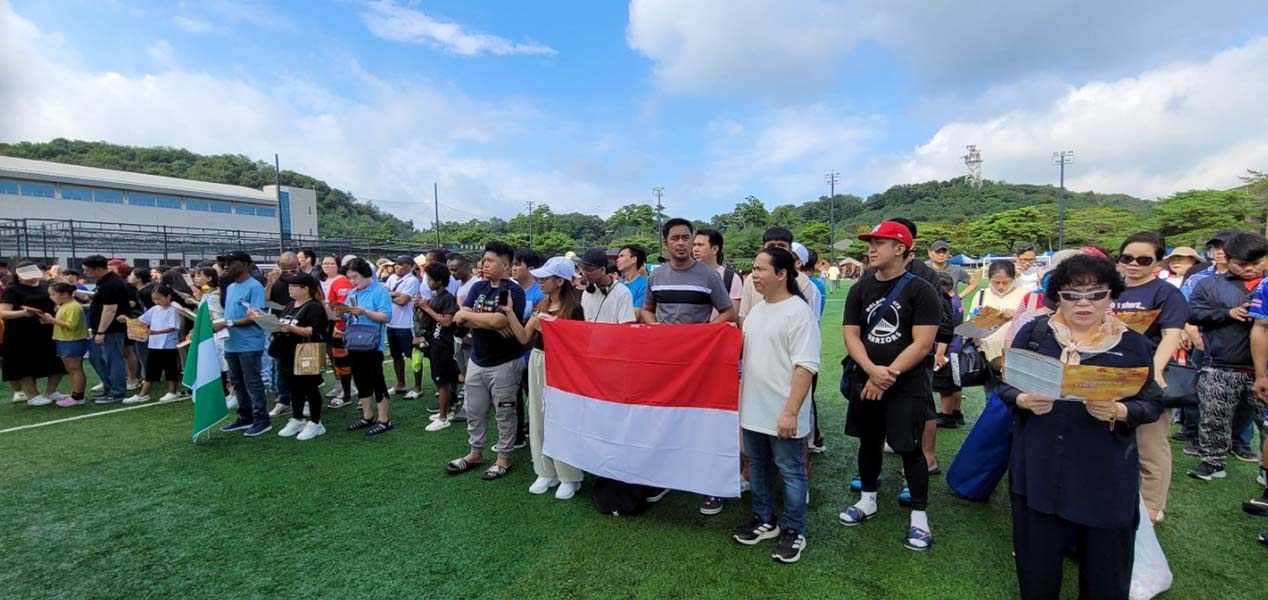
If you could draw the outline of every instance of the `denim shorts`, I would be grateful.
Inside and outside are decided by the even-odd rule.
[[[86,339],[73,341],[56,341],[56,350],[58,358],[82,358],[89,352],[92,342],[91,337]]]

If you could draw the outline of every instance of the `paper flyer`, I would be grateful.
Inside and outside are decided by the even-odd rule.
[[[955,334],[971,339],[981,339],[989,336],[1002,327],[1010,322],[1010,318],[1006,316],[1004,311],[991,307],[982,307],[976,316],[956,327]]]
[[[1064,365],[1058,359],[1022,349],[1008,348],[1005,352],[1004,382],[1023,391],[1060,400],[1101,402],[1114,401],[1136,395],[1145,383],[1149,372],[1149,367],[1129,368],[1117,368],[1082,365]]]
[[[1152,325],[1161,313],[1161,309],[1155,309],[1155,310],[1114,313],[1114,316],[1126,325],[1130,329],[1138,333],[1144,334]]]

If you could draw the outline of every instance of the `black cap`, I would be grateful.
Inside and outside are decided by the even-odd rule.
[[[1212,235],[1212,237],[1204,244],[1208,247],[1218,244],[1222,246],[1235,236],[1241,232],[1229,229],[1219,231]]]
[[[294,274],[281,277],[281,279],[284,283],[292,285],[300,285],[308,287],[320,287],[320,285],[317,281],[311,274],[300,272]]]
[[[935,252],[941,250],[949,250],[949,246],[947,242],[942,240],[937,240],[930,245],[929,250]]]
[[[609,262],[606,254],[603,250],[595,248],[589,248],[583,253],[580,261],[582,266],[593,268],[601,267],[606,268]]]
[[[253,260],[251,259],[250,255],[243,251],[233,251],[228,253],[222,257],[216,257],[225,263],[236,262],[241,262],[249,264],[253,264]]]

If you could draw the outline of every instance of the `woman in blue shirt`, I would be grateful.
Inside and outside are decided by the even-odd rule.
[[[348,325],[377,325],[379,329],[377,348],[365,350],[348,347],[349,360],[363,415],[361,419],[349,426],[350,432],[369,427],[366,435],[371,436],[386,432],[393,428],[390,418],[387,388],[383,370],[384,335],[383,328],[390,320],[392,307],[391,294],[374,277],[374,270],[365,260],[357,258],[348,262],[346,277],[354,287],[343,304],[332,304],[334,310],[342,314]],[[350,333],[346,340],[351,341]]]
[[[1016,409],[1010,475],[1015,560],[1022,599],[1059,597],[1065,553],[1072,543],[1080,566],[1079,589],[1082,598],[1128,598],[1140,501],[1139,462],[1135,429],[1158,419],[1162,411],[1161,392],[1152,374],[1153,350],[1149,341],[1106,312],[1126,287],[1112,262],[1081,254],[1063,262],[1053,273],[1046,292],[1047,300],[1057,306],[1050,319],[1041,317],[1023,327],[1014,340],[1013,348],[1029,349],[1071,365],[1150,369],[1150,373],[1139,393],[1115,402],[1086,402],[1059,400],[1023,391],[1002,382],[998,390],[1003,401]]]

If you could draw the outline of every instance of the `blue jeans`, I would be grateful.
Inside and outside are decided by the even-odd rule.
[[[294,376],[287,372],[283,366],[282,361],[270,358],[272,374],[272,383],[276,396],[276,400],[278,404],[291,405],[290,378]]]
[[[806,438],[786,439],[742,429],[744,452],[749,461],[749,476],[752,510],[754,515],[765,522],[774,523],[773,506],[773,482],[772,463],[777,467],[784,486],[783,502],[784,511],[779,521],[781,528],[804,534],[807,505],[808,482],[805,463]]]
[[[89,361],[98,375],[103,385],[105,395],[111,398],[122,399],[126,396],[127,373],[123,352],[126,337],[125,333],[113,333],[104,335],[104,344],[100,346],[93,343],[89,353]]]
[[[226,352],[225,356],[229,369],[230,381],[238,395],[238,419],[244,421],[250,421],[257,425],[270,423],[266,403],[266,395],[261,373],[261,366],[263,351],[253,351],[251,352]]]

